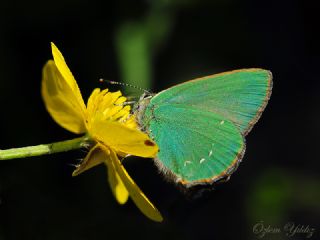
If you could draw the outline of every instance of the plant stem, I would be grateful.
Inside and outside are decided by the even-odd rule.
[[[72,150],[77,149],[88,146],[92,143],[89,137],[87,136],[82,136],[84,137],[75,138],[75,139],[58,142],[47,144],[43,144],[35,146],[31,146],[18,148],[14,148],[5,150],[0,150],[0,160],[7,160],[19,158],[23,158],[37,156],[50,154]]]

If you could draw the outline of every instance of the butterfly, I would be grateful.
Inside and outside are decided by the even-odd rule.
[[[271,95],[272,87],[272,73],[267,70],[255,68],[230,71],[196,79],[179,84],[153,95],[144,94],[135,110],[138,122],[142,130],[146,132],[156,143],[159,147],[159,151],[155,159],[155,163],[164,174],[174,181],[188,188],[196,185],[211,184],[227,178],[236,170],[245,153],[245,137],[259,119],[266,106]]]

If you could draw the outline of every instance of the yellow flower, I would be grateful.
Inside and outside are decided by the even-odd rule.
[[[132,155],[144,157],[154,157],[158,151],[157,145],[144,133],[138,130],[134,114],[130,114],[130,106],[123,106],[126,98],[122,96],[121,92],[109,92],[108,89],[103,90],[95,89],[89,98],[86,106],[84,102],[78,86],[61,53],[53,43],[51,45],[54,60],[49,60],[43,68],[42,91],[42,96],[48,111],[56,122],[67,130],[77,134],[87,134],[95,143],[85,158],[73,173],[74,176],[79,174],[88,169],[101,163],[106,164],[108,171],[108,179],[113,193],[115,197],[120,204],[124,204],[130,196],[137,206],[146,216],[155,221],[163,221],[162,217],[160,213],[143,193],[131,178],[119,160],[118,156],[124,157],[128,155]]]

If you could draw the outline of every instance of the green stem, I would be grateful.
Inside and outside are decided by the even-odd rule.
[[[55,153],[68,151],[70,150],[79,149],[85,147],[90,146],[92,142],[88,136],[84,136],[82,137],[64,141],[47,144],[43,144],[35,146],[31,146],[18,148],[14,148],[5,150],[0,150],[0,160],[7,160],[19,158],[23,158],[44,155],[51,154]]]

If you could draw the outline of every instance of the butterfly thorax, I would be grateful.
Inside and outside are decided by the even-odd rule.
[[[155,95],[151,94],[148,94],[144,93],[140,98],[138,102],[134,105],[133,110],[134,113],[136,117],[136,119],[140,129],[141,130],[145,132],[147,131],[147,128],[148,124],[152,118],[152,115],[147,111],[146,110],[150,108],[150,102],[151,98]]]

